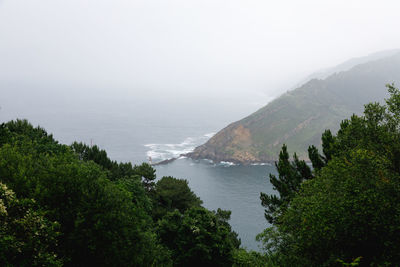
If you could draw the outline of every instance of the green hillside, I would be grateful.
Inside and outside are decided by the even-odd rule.
[[[217,161],[229,161],[243,164],[272,161],[276,160],[280,149],[283,144],[287,144],[291,152],[299,151],[306,151],[309,145],[320,146],[320,137],[325,129],[331,129],[334,133],[338,129],[340,122],[354,113],[358,114],[362,112],[364,104],[373,101],[382,101],[386,96],[385,83],[398,83],[400,79],[400,53],[392,56],[358,65],[349,70],[333,74],[323,80],[313,79],[296,89],[288,92],[249,116],[231,124],[219,132],[205,144],[196,148],[189,156],[196,159],[205,158]],[[300,157],[306,159],[305,152]]]

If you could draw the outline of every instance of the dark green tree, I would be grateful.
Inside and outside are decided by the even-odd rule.
[[[317,148],[313,145],[308,148],[308,155],[313,167],[314,171],[314,172],[318,172],[323,167],[332,159],[332,154],[333,156],[335,147],[334,149],[335,138],[332,134],[330,130],[325,130],[325,131],[322,135],[321,142],[322,140],[322,147],[323,155],[319,154],[319,152]]]
[[[27,121],[18,120],[0,124],[0,185],[7,186],[15,196],[16,201],[10,201],[0,193],[0,261],[2,265],[37,266],[172,266],[171,258],[176,266],[205,264],[211,266],[230,266],[233,262],[233,253],[239,248],[240,242],[228,223],[230,212],[220,210],[213,212],[201,207],[201,201],[190,189],[186,181],[169,177],[165,177],[155,184],[156,177],[154,168],[146,163],[132,167],[131,163],[118,163],[109,159],[106,152],[96,146],[90,147],[81,143],[75,143],[70,146],[59,144],[44,129],[30,125]],[[157,224],[151,219],[155,211],[159,212]]]
[[[183,214],[176,210],[165,215],[158,223],[157,230],[163,243],[172,251],[172,255],[174,266],[232,266],[233,262],[233,252],[241,246],[236,233],[232,231],[230,226],[227,221],[230,216],[230,212],[226,212],[219,210],[215,213],[207,210],[201,207],[195,207],[188,210]]]
[[[85,161],[92,161],[101,166],[105,170],[107,171],[108,177],[109,179],[114,181],[118,179],[130,177],[137,174],[134,170],[131,163],[117,163],[116,161],[112,161],[107,155],[106,151],[101,149],[97,146],[89,146],[82,143],[74,142],[71,146],[72,150],[76,153],[79,159]]]
[[[285,212],[278,214],[280,223],[268,228],[259,236],[270,257],[275,259],[279,266],[336,266],[341,263],[352,262],[365,266],[396,266],[400,264],[400,221],[399,216],[400,202],[400,91],[392,85],[388,85],[390,96],[384,105],[373,103],[365,105],[363,117],[354,115],[349,119],[342,122],[336,136],[326,132],[323,136],[323,156],[315,157],[313,163],[317,161],[314,178],[303,182],[286,207]],[[314,156],[319,153],[311,148]]]
[[[189,187],[187,180],[177,179],[173,177],[168,176],[162,178],[156,183],[154,192],[153,196],[154,202],[153,215],[156,220],[164,216],[167,212],[174,211],[175,209],[182,213],[183,213],[188,209],[192,207],[199,207],[202,203],[199,197],[197,197]]]
[[[308,266],[334,266],[338,258],[349,263],[357,257],[362,257],[361,263],[366,266],[372,266],[397,265],[400,261],[400,256],[398,252],[400,248],[400,218],[397,213],[400,208],[400,177],[388,169],[389,161],[369,151],[360,149],[350,153],[348,157],[334,159],[322,170],[320,175],[312,180],[303,184],[301,192],[292,200],[290,206],[282,217],[282,223],[278,227],[281,238],[285,241],[274,245],[279,246],[279,251],[286,260],[286,265],[295,266],[300,266],[306,262]]]
[[[156,174],[156,170],[149,164],[147,163],[143,163],[140,165],[135,165],[133,169],[136,176],[137,174],[142,180],[144,188],[149,192],[153,190],[155,185]]]
[[[32,135],[37,129],[22,123],[23,131],[6,126],[2,130],[7,131],[11,136],[7,142],[0,147],[0,180],[12,189],[19,198],[34,199],[39,207],[45,211],[45,219],[49,221],[56,221],[59,225],[60,234],[57,238],[57,244],[56,253],[66,266],[125,266],[129,265],[144,266],[168,261],[168,254],[160,243],[152,227],[152,220],[149,211],[145,209],[147,197],[139,178],[137,183],[123,184],[113,182],[108,179],[108,172],[101,166],[92,161],[82,161],[66,146],[58,144],[49,139],[46,134]]]
[[[8,189],[6,185],[0,182],[0,266],[62,266],[62,260],[56,255],[57,239],[59,235],[58,229],[59,227],[58,223],[48,221],[44,216],[43,212],[39,211],[34,201],[30,199],[18,199],[13,191]]]
[[[240,248],[242,249],[235,250],[233,256],[233,260],[234,262],[232,266],[235,267],[251,267],[255,266],[260,267],[270,267],[275,266],[269,259],[269,258],[259,252],[253,251],[247,251],[246,249]]]
[[[286,145],[283,145],[282,149],[279,155],[279,161],[275,165],[279,174],[278,178],[274,174],[270,174],[270,181],[274,188],[278,193],[280,195],[268,195],[262,192],[260,195],[262,206],[265,207],[265,216],[269,223],[273,224],[277,223],[277,219],[281,213],[285,210],[290,201],[299,189],[302,182],[313,177],[310,167],[303,160],[299,160],[295,153],[293,157],[293,161],[289,161],[289,154]]]

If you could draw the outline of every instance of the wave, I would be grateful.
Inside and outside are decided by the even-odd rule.
[[[208,133],[200,136],[194,137],[188,137],[180,143],[172,144],[174,143],[167,143],[163,144],[157,143],[145,144],[144,146],[148,148],[148,150],[146,153],[147,157],[149,157],[155,162],[167,160],[173,158],[185,158],[180,156],[183,154],[186,154],[191,152],[198,146],[204,143],[216,133],[214,132],[211,133]]]
[[[205,134],[204,136],[208,138],[214,137],[213,136],[217,133],[213,132],[211,133]]]
[[[270,163],[253,163],[250,165],[255,166],[272,166],[272,164]]]
[[[238,165],[232,162],[224,161],[219,162],[220,165],[225,166],[235,166]]]

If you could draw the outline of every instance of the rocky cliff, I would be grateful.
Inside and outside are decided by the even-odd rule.
[[[385,84],[390,83],[400,84],[400,53],[358,65],[348,70],[333,74],[322,80],[314,79],[294,90],[288,92],[249,116],[231,124],[224,128],[204,144],[198,147],[188,156],[195,159],[210,159],[216,162],[224,161],[245,164],[276,161],[282,144],[287,144],[290,152],[297,152],[300,158],[307,159],[306,151],[309,145],[320,146],[320,137],[325,129],[337,130],[341,120],[347,118],[353,114],[360,114],[363,109],[363,105],[372,101],[382,101],[386,96]]]

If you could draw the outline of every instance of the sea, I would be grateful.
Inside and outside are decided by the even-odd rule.
[[[230,222],[234,231],[238,233],[244,248],[259,251],[261,246],[255,239],[257,234],[261,233],[268,226],[260,200],[260,192],[273,194],[273,188],[269,181],[269,173],[276,174],[275,166],[268,164],[261,164],[249,166],[236,165],[229,162],[214,163],[208,160],[193,160],[179,155],[192,151],[196,146],[203,144],[218,131],[229,124],[255,111],[263,105],[250,98],[233,98],[228,96],[222,100],[212,98],[191,100],[186,98],[140,97],[129,97],[118,95],[110,95],[82,97],[75,93],[46,91],[24,91],[19,87],[10,86],[0,96],[0,121],[4,122],[18,118],[28,119],[32,124],[43,127],[62,143],[70,144],[74,141],[97,145],[106,151],[111,159],[136,164],[148,161],[149,157],[155,162],[177,157],[178,159],[168,164],[156,166],[157,177],[170,176],[187,180],[191,189],[201,198],[205,207],[212,210],[219,208],[232,211]]]

